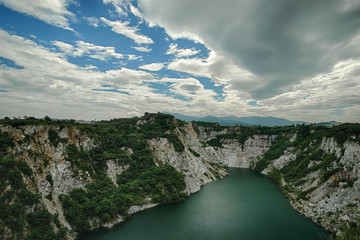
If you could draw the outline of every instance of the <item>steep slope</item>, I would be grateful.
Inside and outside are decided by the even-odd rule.
[[[32,118],[24,120],[3,120],[0,125],[1,176],[0,189],[0,231],[4,239],[73,239],[80,233],[102,226],[111,227],[136,212],[154,206],[183,200],[191,193],[198,191],[203,184],[226,176],[225,166],[251,168],[267,175],[281,186],[294,208],[329,230],[340,233],[359,224],[360,175],[360,128],[358,124],[343,125],[331,128],[312,126],[260,127],[222,127],[217,124],[204,122],[188,123],[178,120],[167,114],[147,114],[144,117],[97,122],[92,124],[81,124],[70,121],[62,121],[40,120]]]
[[[219,154],[222,164],[239,167],[249,167],[270,177],[282,187],[285,194],[294,208],[328,230],[340,234],[348,229],[356,229],[360,222],[360,177],[360,124],[345,124],[331,128],[299,125],[295,127],[261,128],[240,128],[232,132],[227,128],[228,132],[220,132],[213,138],[205,142],[213,146],[214,151]],[[230,150],[227,155],[221,155],[225,150]]]

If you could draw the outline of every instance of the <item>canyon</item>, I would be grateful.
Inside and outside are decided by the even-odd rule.
[[[4,121],[0,123],[1,141],[1,168],[2,176],[0,193],[2,213],[12,214],[19,199],[34,199],[21,207],[21,212],[17,213],[22,223],[18,223],[9,217],[1,216],[0,228],[3,239],[20,238],[34,239],[44,233],[38,226],[40,216],[47,216],[49,220],[47,235],[54,239],[75,239],[79,233],[102,227],[110,228],[138,211],[154,206],[184,200],[189,194],[199,191],[204,184],[226,177],[226,167],[249,168],[267,175],[279,185],[292,206],[299,212],[329,231],[340,235],[348,229],[356,228],[360,221],[360,143],[360,128],[358,124],[346,124],[330,128],[307,125],[302,125],[279,127],[257,127],[243,126],[224,127],[214,123],[196,122],[184,122],[166,114],[146,114],[142,118],[122,119],[84,124],[65,121],[19,121]],[[101,200],[102,192],[98,189],[107,189],[107,196],[113,196],[105,201]],[[101,204],[102,208],[91,212],[84,205],[96,206]]]

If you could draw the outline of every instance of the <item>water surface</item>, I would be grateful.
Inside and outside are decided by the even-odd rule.
[[[224,179],[207,184],[198,192],[191,195],[189,199],[179,203],[155,207],[136,214],[123,223],[110,230],[99,230],[88,234],[82,239],[123,240],[181,240],[190,239],[199,240],[203,239],[210,240],[214,239],[239,240],[304,240],[326,240],[326,232],[308,219],[298,214],[291,206],[281,193],[281,189],[273,182],[263,175],[248,169],[241,169],[229,168],[230,175]]]

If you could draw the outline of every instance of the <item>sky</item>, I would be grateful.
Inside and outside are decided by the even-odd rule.
[[[356,0],[201,0],[0,0],[0,117],[20,117],[27,116],[72,119],[95,120],[140,116],[147,112],[166,112],[197,116],[272,116],[311,122],[319,122],[333,120],[343,122],[360,122],[360,1]]]

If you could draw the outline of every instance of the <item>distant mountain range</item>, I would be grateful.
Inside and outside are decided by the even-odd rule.
[[[304,121],[291,121],[283,118],[271,117],[272,116],[266,117],[253,116],[251,117],[237,117],[233,116],[223,117],[217,117],[209,115],[204,117],[187,116],[182,114],[165,112],[165,113],[173,115],[175,118],[186,121],[197,121],[212,122],[216,122],[223,126],[236,126],[234,125],[243,126],[259,126],[257,125],[266,126],[282,126],[302,124],[307,125],[311,123]],[[323,122],[317,123],[314,125],[331,127],[336,126],[342,124],[341,122],[331,121]]]
[[[237,117],[233,116],[223,117],[217,117],[209,115],[205,117],[197,117],[184,115],[176,113],[167,113],[173,115],[175,118],[186,121],[197,121],[214,122],[218,122],[220,125],[225,126],[233,126],[237,125],[248,126],[259,126],[257,125],[266,126],[283,126],[295,124],[309,124],[308,122],[302,121],[291,121],[283,118],[271,117],[260,117],[256,116],[250,117]]]

